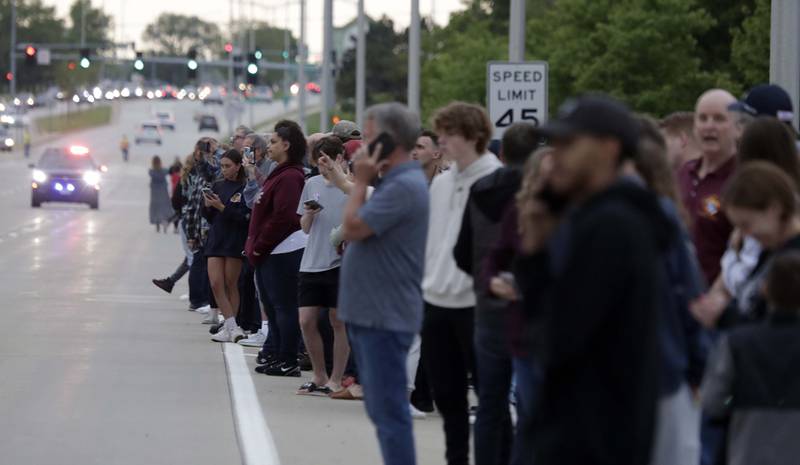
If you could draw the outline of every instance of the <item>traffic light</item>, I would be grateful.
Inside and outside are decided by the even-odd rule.
[[[67,67],[69,71],[74,71],[76,68],[76,64],[74,61],[70,61],[67,63]]]
[[[254,52],[255,59],[257,60],[261,60],[263,57],[263,53],[261,49],[256,49]]]
[[[191,48],[187,54],[187,75],[189,80],[193,80],[197,78],[198,61],[196,60],[197,56],[197,51]]]
[[[33,66],[37,64],[37,59],[36,55],[38,50],[32,45],[28,45],[25,49],[25,61],[26,65]]]
[[[81,68],[86,69],[87,69],[91,66],[90,55],[90,50],[87,48],[81,48],[80,51],[80,64]]]
[[[12,81],[14,77],[13,73],[9,72],[8,71],[5,75],[5,79],[8,81]]]
[[[233,44],[231,43],[226,43],[224,46],[224,48],[225,52],[229,54],[233,52]]]
[[[247,76],[247,83],[253,85],[257,85],[258,81],[258,74],[259,70],[258,63],[258,54],[261,52],[259,51],[248,54]]]
[[[286,60],[288,60],[290,55],[288,50],[283,50],[282,53],[282,57]]]
[[[144,68],[143,56],[143,52],[136,52],[136,58],[133,65],[135,70],[140,71],[142,71]]]

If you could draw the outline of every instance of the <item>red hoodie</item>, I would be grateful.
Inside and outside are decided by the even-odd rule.
[[[245,252],[249,260],[253,265],[257,265],[262,261],[283,241],[293,233],[301,228],[297,211],[305,181],[302,165],[298,164],[284,163],[274,169],[265,181],[253,207],[245,247]],[[255,251],[259,256],[254,255]]]

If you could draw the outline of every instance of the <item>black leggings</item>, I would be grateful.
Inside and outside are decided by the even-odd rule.
[[[270,328],[267,341],[264,346],[264,352],[277,354],[282,362],[297,365],[300,334],[297,294],[299,268],[303,253],[303,249],[295,251],[283,254],[270,255],[257,267],[256,274],[261,298],[270,323]]]

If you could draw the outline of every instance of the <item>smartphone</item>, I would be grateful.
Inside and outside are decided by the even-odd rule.
[[[204,195],[209,195],[213,194],[213,190],[209,187],[204,187],[203,186],[202,191]]]
[[[374,152],[378,144],[381,144],[381,150],[379,154],[378,160],[382,160],[388,157],[395,149],[395,144],[391,136],[385,132],[381,132],[378,136],[373,142],[369,144],[368,149],[369,154],[372,155]]]
[[[313,210],[321,210],[324,208],[320,203],[315,200],[311,199],[304,202],[304,206],[305,206]]]
[[[201,150],[204,151],[202,152],[207,154],[211,152],[211,142],[209,141],[207,141],[202,145]]]

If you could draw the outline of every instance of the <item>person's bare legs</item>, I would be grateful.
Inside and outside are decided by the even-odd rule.
[[[299,307],[299,320],[304,341],[312,365],[313,375],[312,382],[318,386],[323,386],[329,383],[327,374],[324,353],[324,345],[318,327],[318,322],[320,311],[320,307]]]
[[[329,310],[329,320],[334,332],[333,355],[333,366],[331,376],[329,380],[328,385],[334,392],[339,391],[341,387],[342,380],[350,352],[350,348],[345,324],[337,316],[337,311],[334,307]]]
[[[225,272],[225,263],[226,259],[222,257],[208,257],[208,273],[211,287],[218,307],[222,313],[225,319],[235,316],[235,312],[232,308],[227,292]]]
[[[231,309],[231,316],[235,317],[237,315],[240,303],[240,297],[238,287],[238,282],[242,265],[242,260],[237,258],[232,258],[228,257],[224,259],[224,275],[226,292]],[[222,312],[226,319],[230,316]]]

